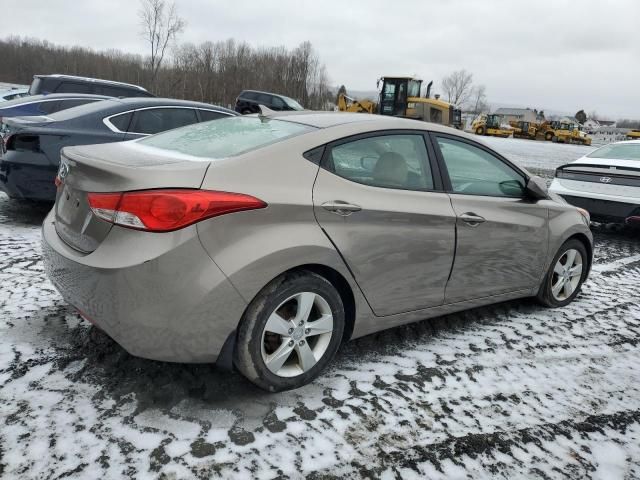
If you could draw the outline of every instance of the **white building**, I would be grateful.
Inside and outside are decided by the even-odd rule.
[[[494,113],[502,116],[505,123],[509,123],[511,121],[517,121],[536,122],[537,118],[537,111],[527,108],[498,108]]]

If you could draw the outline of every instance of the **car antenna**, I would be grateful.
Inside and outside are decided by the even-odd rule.
[[[269,120],[271,116],[275,115],[277,113],[276,112],[261,104],[259,106],[260,112],[258,116],[263,123]]]

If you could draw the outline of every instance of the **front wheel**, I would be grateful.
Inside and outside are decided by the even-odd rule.
[[[478,135],[484,135],[485,131],[484,127],[478,127],[475,133]]]
[[[344,308],[340,295],[328,280],[312,272],[298,272],[279,277],[266,286],[250,304],[242,319],[238,330],[235,354],[235,365],[244,376],[259,387],[273,392],[297,388],[310,382],[317,377],[333,358],[342,340],[345,320]]]
[[[561,307],[570,303],[578,294],[585,279],[588,268],[588,258],[586,249],[582,242],[574,239],[568,241],[563,244],[556,254],[553,260],[537,295],[537,300],[544,305],[550,307]]]

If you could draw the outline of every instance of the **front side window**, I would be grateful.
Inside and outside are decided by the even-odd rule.
[[[154,108],[152,109],[140,110],[135,113],[133,120],[129,129],[129,133],[149,134],[153,134],[196,123],[197,119],[195,110],[188,108]]]
[[[68,82],[62,82],[55,91],[58,93],[92,93],[89,85],[80,83]]]
[[[139,141],[139,144],[208,159],[225,158],[241,154],[285,139],[312,131],[317,128],[301,124],[275,119],[264,121],[257,117],[239,116],[233,116],[213,122],[200,123],[149,137]]]
[[[429,167],[427,152],[423,137],[416,134],[400,134],[398,135],[385,135],[365,138],[335,146],[330,150],[328,169],[334,173],[348,180],[372,186],[413,190],[430,190],[434,188],[433,178]]]
[[[274,97],[276,96],[272,97],[272,106],[277,109],[281,110],[284,109],[285,105],[284,101],[278,97]]]
[[[437,137],[437,142],[450,178],[453,193],[488,196],[511,197],[522,197],[525,186],[525,180],[524,176],[493,155],[482,149],[467,143],[442,137]]]

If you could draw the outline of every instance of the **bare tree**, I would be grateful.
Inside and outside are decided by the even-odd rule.
[[[470,109],[471,113],[478,114],[486,112],[490,110],[486,97],[486,88],[484,85],[480,85],[472,88],[471,91]]]
[[[442,89],[447,96],[448,102],[460,106],[464,105],[468,100],[471,94],[472,89],[473,77],[472,73],[468,72],[464,69],[453,72],[442,80]]]
[[[142,29],[142,35],[149,44],[151,50],[149,60],[149,67],[151,75],[150,86],[151,91],[155,93],[156,91],[157,78],[168,47],[185,28],[186,23],[182,18],[178,16],[174,3],[169,4],[164,0],[140,0],[141,7],[139,13]]]

